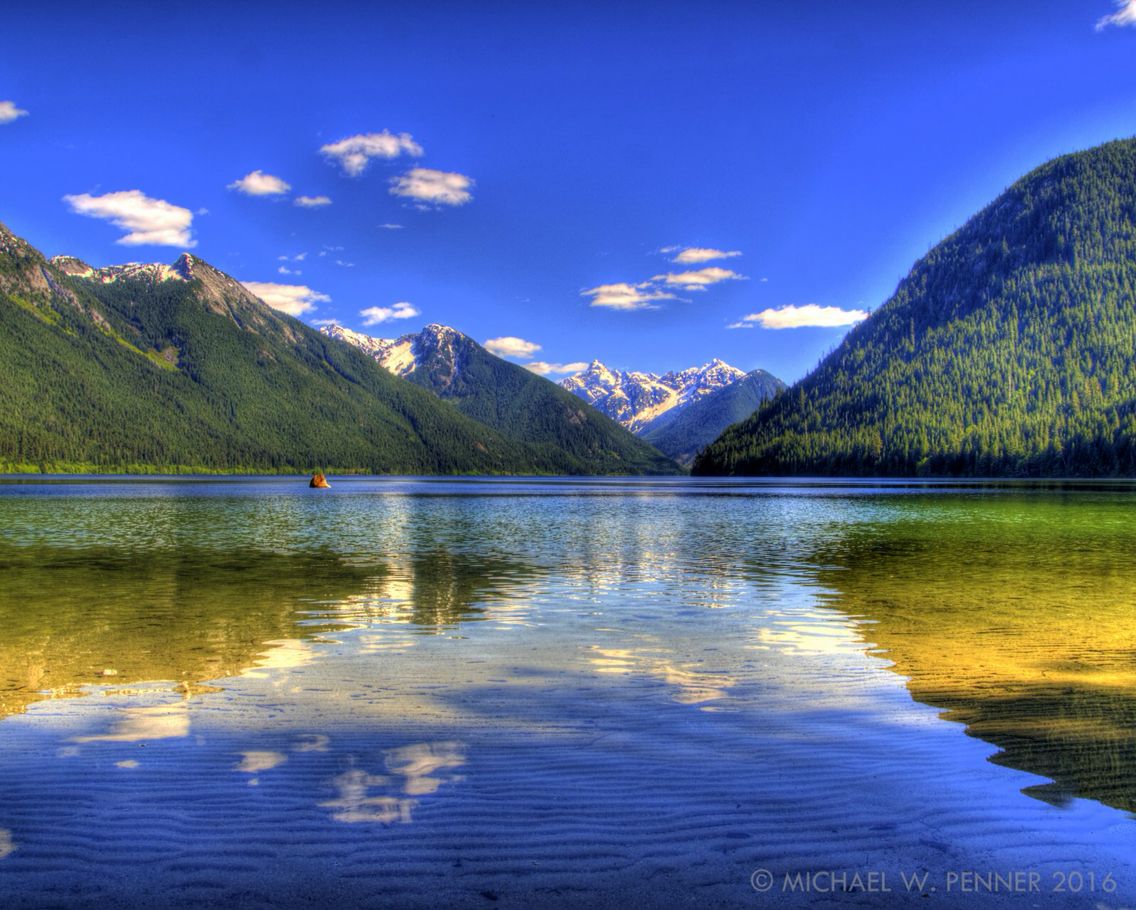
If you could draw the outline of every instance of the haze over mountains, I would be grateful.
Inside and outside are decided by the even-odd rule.
[[[674,463],[596,413],[566,418],[601,429],[571,452],[547,440],[529,443],[511,428],[504,431],[468,416],[433,393],[389,373],[365,353],[327,337],[264,304],[237,281],[187,253],[170,265],[130,265],[97,269],[67,256],[49,262],[32,246],[0,226],[0,465],[5,470],[153,470],[306,471],[314,468],[391,473],[581,473],[678,471]],[[539,381],[581,411],[589,411],[550,383]]]
[[[917,263],[886,304],[856,328],[809,376],[722,435],[695,463],[696,474],[944,474],[1054,476],[1136,475],[1136,140],[1128,139],[1057,159],[1028,174]]]

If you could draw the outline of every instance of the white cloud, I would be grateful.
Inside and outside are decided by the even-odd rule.
[[[1117,11],[1100,19],[1096,24],[1096,30],[1101,31],[1110,26],[1136,26],[1136,0],[1116,0]]]
[[[419,315],[420,311],[408,302],[400,301],[389,307],[382,307],[374,306],[360,311],[360,315],[364,317],[363,324],[368,327],[392,320],[408,319]]]
[[[469,202],[472,198],[470,191],[474,181],[467,176],[457,173],[440,171],[427,168],[413,168],[405,174],[391,179],[390,194],[413,199],[425,204],[458,206]]]
[[[655,276],[655,280],[659,280],[670,286],[676,286],[688,291],[697,290],[704,290],[711,285],[728,280],[742,280],[746,277],[731,270],[715,266],[711,266],[699,270]]]
[[[278,261],[289,262],[287,261],[297,262],[301,262],[305,260],[308,254],[305,251],[293,256],[283,255],[278,256]]]
[[[296,317],[313,310],[317,302],[330,302],[331,297],[303,285],[282,284],[265,282],[242,282],[243,286],[272,308]]]
[[[156,245],[192,248],[197,246],[191,231],[193,212],[165,201],[148,197],[138,189],[93,196],[89,194],[65,195],[63,199],[74,213],[106,220],[128,233],[115,242],[124,245]]]
[[[712,248],[705,248],[689,247],[681,250],[670,261],[680,264],[694,264],[721,259],[737,257],[742,255],[740,251],[725,251]],[[671,247],[661,251],[668,253],[673,252],[677,248]]]
[[[278,274],[287,275],[301,275],[303,271],[297,270],[292,270],[283,265],[277,268]]]
[[[384,223],[379,225],[379,228],[386,230],[399,230],[403,228],[403,225],[394,223]]]
[[[619,282],[599,286],[581,291],[582,296],[592,297],[589,306],[609,308],[619,310],[634,310],[654,308],[653,301],[675,299],[675,295],[651,286],[651,282],[632,284],[624,282]]]
[[[787,329],[805,327],[839,327],[851,325],[868,318],[869,312],[862,310],[845,310],[838,307],[808,304],[801,306],[788,305],[775,309],[767,309],[760,312],[747,315],[737,322],[730,325],[731,329],[750,328],[757,326],[768,329]]]
[[[297,197],[294,201],[294,205],[306,208],[315,208],[324,207],[332,204],[331,198],[325,195],[313,196],[302,195]]]
[[[331,318],[324,319],[314,319],[310,320],[311,324],[318,326],[324,326],[337,325],[339,324],[337,319]]]
[[[552,374],[571,374],[580,372],[586,369],[589,365],[585,362],[576,362],[561,364],[538,361],[522,364],[527,369],[542,376],[546,376]]]
[[[522,359],[530,357],[542,348],[542,345],[514,336],[503,336],[487,340],[483,343],[483,347],[491,353],[501,357],[510,357]]]
[[[392,134],[388,129],[380,133],[359,134],[322,146],[320,150],[327,158],[339,164],[346,175],[356,177],[365,171],[372,158],[394,159],[405,153],[414,157],[422,156],[424,150],[408,133]]]
[[[21,117],[28,115],[29,111],[18,108],[11,100],[0,101],[0,125],[10,123]]]
[[[249,196],[274,196],[283,195],[290,191],[291,187],[286,181],[276,176],[264,173],[258,169],[227,185],[227,189],[234,190]]]

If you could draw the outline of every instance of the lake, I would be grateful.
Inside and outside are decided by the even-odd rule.
[[[332,490],[311,491],[300,478],[14,478],[0,482],[0,892],[4,909],[55,907],[841,907],[1132,906],[1136,897],[1136,486],[621,479],[332,478]]]

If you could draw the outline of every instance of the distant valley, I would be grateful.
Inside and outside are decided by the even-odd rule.
[[[784,383],[764,370],[754,370],[748,374],[716,358],[705,365],[662,374],[646,372],[613,370],[595,360],[584,370],[561,381],[560,385],[598,409],[682,464],[689,465],[697,453],[730,425],[749,416],[760,403],[785,389]]]

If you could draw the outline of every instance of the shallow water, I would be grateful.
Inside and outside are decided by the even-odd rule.
[[[1134,488],[708,481],[341,479],[328,491],[309,491],[299,479],[139,479],[0,482],[0,895],[5,907],[210,906],[884,906],[1133,906],[1136,897],[1136,528]],[[750,885],[758,869],[771,872],[770,892]]]

